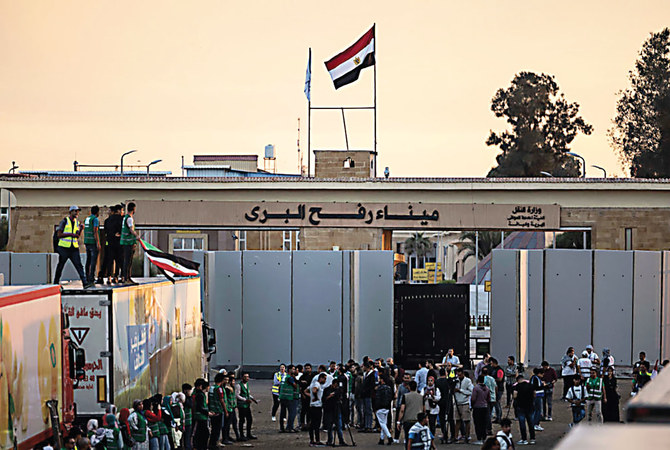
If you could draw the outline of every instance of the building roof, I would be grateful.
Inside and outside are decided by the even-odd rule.
[[[545,249],[545,232],[511,232],[504,240],[504,249]],[[473,284],[482,284],[487,280],[491,279],[489,274],[491,269],[492,252],[479,261],[477,275],[478,280],[475,283],[475,276],[476,272],[475,267],[458,279],[458,283]],[[501,249],[500,243],[495,249]]]
[[[34,170],[32,171],[20,171],[20,174],[29,175],[35,175],[39,177],[54,177],[58,178],[73,177],[84,178],[97,177],[130,177],[147,177],[147,172],[147,171],[126,170],[122,175],[120,171],[68,171]],[[152,177],[166,177],[173,173],[170,171],[150,171],[148,175]]]
[[[258,155],[193,155],[193,162],[206,161],[258,161]]]

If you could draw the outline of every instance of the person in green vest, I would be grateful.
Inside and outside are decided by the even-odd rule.
[[[207,401],[207,394],[209,383],[205,380],[200,378],[195,381],[195,392],[193,396],[193,418],[194,422],[193,441],[193,446],[195,450],[206,450],[208,447],[209,432],[208,425],[208,420],[211,413],[208,408]]]
[[[143,408],[143,403],[140,399],[133,402],[133,411],[128,418],[128,423],[130,428],[131,436],[134,442],[132,446],[132,450],[148,450],[149,444],[147,421],[144,415]]]
[[[297,384],[295,377],[295,366],[289,365],[287,368],[287,375],[284,380],[280,385],[279,392],[279,398],[281,406],[280,417],[280,432],[298,432],[294,428],[294,422],[297,410],[297,404],[299,396]],[[285,430],[284,419],[288,411],[288,416]]]
[[[183,403],[184,419],[183,436],[182,438],[184,450],[192,450],[193,448],[192,444],[193,426],[193,400],[192,395],[193,387],[187,383],[182,384],[182,392],[186,398]]]
[[[147,426],[149,430],[149,450],[159,450],[160,444],[160,434],[159,423],[161,420],[161,412],[158,404],[151,398],[143,400],[143,409],[147,422]]]
[[[123,219],[121,232],[120,243],[123,250],[122,278],[122,282],[128,284],[138,284],[131,279],[132,267],[132,261],[135,250],[137,246],[137,241],[140,237],[135,228],[134,217],[136,209],[136,204],[132,202],[127,205],[127,212]]]
[[[61,220],[57,227],[56,234],[57,240],[56,251],[59,256],[54,278],[54,284],[59,284],[63,269],[68,260],[72,262],[85,288],[93,286],[92,281],[87,281],[86,275],[82,266],[78,240],[83,230],[83,225],[79,222],[78,218],[80,210],[79,206],[74,205],[69,208],[69,215]]]
[[[84,220],[84,243],[86,247],[86,253],[87,257],[86,261],[85,272],[87,279],[91,282],[95,280],[97,260],[101,247],[99,237],[99,206],[95,205],[90,209],[91,214]]]
[[[217,373],[214,379],[214,384],[209,386],[208,395],[208,406],[210,414],[210,423],[211,427],[209,441],[209,449],[216,449],[218,440],[221,435],[222,424],[225,411],[224,398],[225,375],[222,373]]]
[[[595,421],[598,423],[603,423],[602,408],[602,403],[607,401],[607,400],[603,386],[603,380],[598,375],[598,367],[592,366],[590,372],[590,377],[585,381],[586,395],[586,407],[587,421],[590,422],[594,421],[593,416],[595,412]]]
[[[233,373],[226,376],[227,382],[224,386],[224,401],[226,410],[226,414],[224,422],[224,444],[233,443],[230,433],[230,429],[232,428],[236,437],[235,441],[242,441],[238,432],[238,426],[236,413],[237,403],[235,391],[235,377]]]
[[[251,394],[249,386],[249,373],[243,373],[240,383],[235,386],[235,390],[237,402],[237,406],[239,413],[239,430],[240,438],[242,441],[258,439],[252,434],[251,430],[253,421],[250,406],[252,402],[258,405],[258,402]],[[246,421],[247,433],[245,438],[243,430]]]
[[[124,446],[120,430],[118,427],[116,415],[112,414],[108,414],[105,416],[104,437],[104,445],[107,450],[122,450]]]

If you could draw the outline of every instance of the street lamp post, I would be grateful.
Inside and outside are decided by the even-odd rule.
[[[123,177],[124,171],[123,161],[125,156],[135,152],[138,150],[131,150],[127,152],[126,152],[121,155],[120,166],[120,172]]]
[[[151,162],[146,166],[147,170],[147,179],[150,175],[150,166],[154,164],[156,164],[162,161],[163,160],[159,159]]]
[[[583,169],[582,176],[580,177],[585,178],[586,176],[586,167],[585,160],[581,155],[571,152],[566,152],[566,154],[571,156],[576,157],[582,160],[582,165]]]
[[[592,165],[591,167],[597,168],[603,172],[603,178],[607,178],[607,174],[606,169],[600,166],[596,165]]]

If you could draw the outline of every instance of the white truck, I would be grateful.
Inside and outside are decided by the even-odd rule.
[[[108,405],[113,404],[118,408],[131,407],[133,400],[147,398],[157,393],[165,395],[181,390],[181,384],[187,382],[191,384],[205,373],[207,353],[215,351],[214,332],[202,322],[199,278],[178,279],[173,283],[163,278],[137,279],[140,284],[132,286],[102,286],[84,290],[78,282],[63,286],[61,294],[64,312],[69,319],[72,338],[80,348],[84,349],[87,357],[83,377],[74,393],[78,422],[93,418],[100,418]],[[206,336],[203,348],[203,329]]]

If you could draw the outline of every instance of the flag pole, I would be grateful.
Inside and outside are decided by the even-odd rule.
[[[377,74],[376,66],[377,68],[377,53],[376,49],[377,45],[376,32],[376,23],[372,25],[375,30],[373,36],[375,40],[374,47],[375,62],[374,63],[373,87],[374,95],[374,168],[373,175],[376,179],[377,173],[377,92],[376,88]]]
[[[311,46],[309,49],[309,59],[310,83],[309,90],[310,94],[308,97],[308,110],[307,125],[307,129],[308,137],[307,135],[308,155],[308,166],[307,177],[310,178],[311,168]]]

